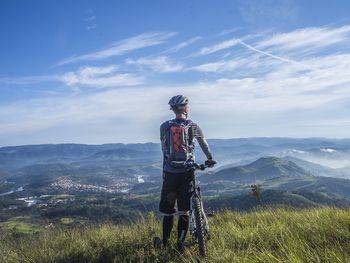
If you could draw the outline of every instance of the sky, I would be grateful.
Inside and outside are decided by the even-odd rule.
[[[188,97],[190,102],[190,119],[199,124],[207,138],[268,137],[315,137],[344,138],[349,137],[350,123],[350,2],[345,0],[332,1],[318,0],[223,0],[219,1],[189,0],[167,1],[162,0],[88,1],[0,0],[0,146],[52,143],[80,143],[95,144],[121,142],[127,143],[142,142],[159,142],[159,124],[174,117],[167,103],[172,96],[182,94]]]

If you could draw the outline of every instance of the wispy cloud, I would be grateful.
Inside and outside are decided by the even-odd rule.
[[[94,14],[94,12],[92,8],[88,8],[88,10],[87,8],[85,12],[86,14],[86,18],[84,20],[87,24],[86,29],[89,31],[97,28],[96,17]]]
[[[130,65],[145,66],[152,69],[154,71],[160,73],[171,72],[175,72],[182,71],[184,67],[181,63],[177,62],[176,63],[171,61],[168,57],[164,56],[159,56],[157,57],[145,57],[134,60],[132,59],[127,59],[125,62]]]
[[[274,55],[270,53],[260,50],[248,44],[241,40],[238,42],[245,47],[255,52],[259,53],[263,55],[268,56],[274,59],[280,60],[280,61],[289,63],[293,64],[309,69],[317,70],[317,68],[314,68],[310,66],[300,62],[286,58],[279,56]]]
[[[99,67],[83,66],[78,69],[77,70],[55,75],[37,76],[28,76],[13,78],[0,78],[0,83],[12,85],[29,85],[38,83],[53,82],[59,82],[69,86],[103,88],[108,88],[126,86],[132,86],[139,85],[144,83],[144,77],[136,73],[122,73],[118,72],[119,67],[116,65],[111,65]]]
[[[242,29],[241,27],[235,27],[237,28],[226,29],[221,31],[217,36],[224,36],[238,31]]]
[[[54,66],[58,66],[73,63],[87,61],[92,61],[101,60],[116,56],[119,56],[131,51],[147,47],[158,45],[166,42],[170,38],[177,34],[173,32],[152,32],[150,33],[145,33],[132,37],[119,41],[110,47],[103,49],[99,51],[78,56],[74,56],[63,60],[59,62]]]
[[[91,16],[86,17],[84,20],[88,22],[94,21],[96,18],[96,16],[95,15],[91,15]]]
[[[78,71],[74,72],[70,72],[66,73],[60,77],[60,80],[69,86],[85,86],[101,88],[112,87],[129,86],[133,86],[138,85],[144,82],[144,78],[136,74],[124,73],[118,73],[117,71],[118,67],[115,65],[111,65],[106,67],[81,67]]]
[[[203,38],[199,36],[195,36],[197,37],[194,37],[178,44],[164,51],[163,53],[174,53],[193,44],[196,42],[197,42]]]
[[[227,39],[213,45],[205,45],[205,37],[199,42],[203,45],[197,49],[204,56],[194,56],[187,60],[178,57],[174,53],[185,45],[176,45],[172,52],[165,55],[144,54],[140,57],[124,59],[122,63],[117,65],[89,66],[89,62],[83,66],[71,71],[50,76],[32,76],[16,78],[0,78],[0,82],[10,84],[21,84],[51,81],[57,82],[66,88],[79,88],[83,91],[78,96],[62,97],[62,93],[49,97],[0,106],[0,121],[2,125],[0,132],[0,138],[24,138],[27,133],[41,140],[43,134],[58,141],[64,141],[64,136],[58,133],[53,136],[53,131],[65,129],[76,133],[76,137],[70,137],[71,141],[79,142],[100,143],[107,141],[133,141],[135,137],[142,141],[157,139],[154,135],[161,120],[172,116],[167,106],[168,99],[175,94],[183,93],[191,99],[191,116],[205,128],[207,137],[263,136],[322,136],[345,137],[350,126],[347,108],[350,102],[350,56],[348,43],[350,39],[348,26],[334,27],[305,28],[271,35],[271,33],[254,37],[246,36],[233,38],[226,36]],[[124,54],[139,47],[140,43],[121,48],[119,42],[120,54]],[[165,42],[169,37],[150,37],[149,45]],[[141,124],[146,132],[141,135],[135,132]],[[336,128],[326,127],[330,120],[337,124]],[[80,136],[87,130],[92,131],[83,138]],[[165,77],[160,74],[173,72]],[[313,49],[313,53],[304,51]],[[157,84],[161,78],[162,85]],[[310,128],[309,122],[315,124]],[[147,112],[143,109],[147,104]],[[224,124],[227,129],[221,129]]]
[[[233,72],[237,76],[243,72],[253,75],[258,72],[268,72],[272,71],[276,67],[282,66],[278,62],[282,62],[290,64],[296,66],[294,70],[318,70],[318,68],[296,61],[286,58],[274,55],[257,49],[249,45],[244,42],[240,43],[245,47],[252,51],[257,53],[257,56],[247,56],[236,58],[224,59],[212,62],[196,65],[186,69],[206,73],[218,73],[223,74],[227,73],[232,74]],[[274,60],[265,59],[260,56],[263,56]],[[273,60],[278,61],[275,62]],[[253,71],[256,70],[257,72]]]
[[[205,47],[201,48],[197,55],[206,55],[220,51],[235,46],[240,43],[240,40],[236,38],[233,38],[214,45],[209,47]]]
[[[201,72],[218,72],[222,73],[223,72],[235,70],[239,65],[240,64],[238,60],[222,60],[214,62],[206,63],[198,65],[188,68],[188,70],[191,70]]]
[[[87,26],[87,30],[91,30],[97,28],[97,24],[94,24]]]
[[[108,141],[132,141],[157,140],[156,133],[156,128],[163,119],[172,117],[166,103],[173,94],[182,93],[189,97],[192,105],[190,115],[199,122],[205,130],[208,137],[215,137],[252,136],[262,135],[269,136],[295,136],[302,135],[301,130],[306,127],[309,119],[314,119],[314,110],[327,112],[327,117],[318,117],[320,122],[325,122],[333,115],[333,120],[344,119],[343,115],[337,118],[337,108],[341,101],[350,102],[350,94],[304,92],[319,86],[326,79],[312,74],[306,76],[290,76],[283,80],[277,75],[262,77],[223,79],[215,81],[204,81],[184,85],[150,86],[143,86],[137,89],[122,88],[117,90],[105,90],[101,92],[70,98],[59,97],[38,99],[0,107],[0,118],[3,122],[0,137],[6,137],[8,142],[18,134],[32,135],[39,142],[44,142],[50,138],[54,137],[56,142],[69,141],[91,143],[102,143]],[[318,130],[308,135],[319,136],[325,135],[319,125]],[[140,125],[148,132],[139,136],[137,132]],[[57,131],[63,130],[72,131],[69,138]],[[337,82],[336,78],[325,85],[331,89]],[[333,136],[341,136],[346,133],[339,129],[339,133],[333,133]],[[112,70],[104,69],[97,73],[106,73]],[[44,130],[50,130],[49,134],[45,134]],[[120,125],[121,122],[127,122],[127,125]],[[147,112],[143,109],[147,104]],[[223,124],[227,129],[221,129]],[[256,127],[262,127],[257,132]],[[88,134],[84,131],[89,130]]]
[[[349,25],[338,28],[322,27],[304,28],[296,30],[286,33],[275,34],[275,35],[260,42],[257,45],[258,48],[273,48],[276,50],[290,51],[296,49],[315,49],[332,45],[345,41],[349,42],[350,32],[350,27]]]
[[[300,29],[285,33],[279,33],[272,36],[258,36],[258,40],[249,35],[242,38],[233,38],[225,40],[212,46],[201,48],[197,54],[202,55],[210,54],[234,47],[235,46],[240,46],[263,56],[279,61],[295,65],[300,69],[319,70],[320,66],[315,64],[313,66],[305,62],[307,54],[315,54],[319,52],[321,48],[337,44],[344,44],[350,42],[350,26],[343,26],[336,28],[325,27],[313,28],[308,28]],[[252,63],[253,59],[252,57],[249,64],[249,55],[242,51],[243,57],[232,59],[232,52],[226,53],[221,60],[206,63],[190,67],[189,69],[202,72],[212,72],[219,73],[231,71],[242,67],[248,70],[255,67],[257,64],[268,69],[272,70],[271,65],[271,61],[265,60],[258,58],[259,61]],[[252,44],[248,44],[244,39],[252,39]],[[288,54],[298,57],[296,59],[289,58]],[[313,53],[305,52],[312,49]]]
[[[2,145],[26,143],[24,138],[15,141],[12,139],[20,134],[32,135],[31,140],[37,143],[44,143],[48,141],[55,142],[71,142],[102,143],[108,141],[133,141],[131,142],[143,141],[139,138],[140,132],[139,127],[148,127],[141,133],[147,136],[152,135],[154,130],[150,127],[150,121],[159,118],[160,111],[156,109],[162,106],[157,103],[166,97],[162,94],[165,89],[146,89],[141,87],[137,89],[122,88],[118,90],[104,90],[98,93],[89,93],[74,97],[60,97],[32,99],[6,105],[0,105],[0,119],[2,123],[0,131],[0,144]],[[7,138],[6,141],[1,140],[3,136]],[[70,135],[67,138],[67,131]],[[44,132],[49,130],[48,134]],[[54,137],[55,139],[48,139]]]

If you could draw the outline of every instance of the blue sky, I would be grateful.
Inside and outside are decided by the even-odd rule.
[[[79,143],[138,142],[158,141],[158,130],[161,122],[172,117],[167,104],[171,96],[181,93],[189,97],[191,110],[190,117],[202,127],[207,138],[226,138],[260,136],[317,137],[348,138],[350,123],[348,106],[350,102],[350,2],[346,1],[256,0],[208,1],[0,1],[0,30],[2,37],[0,43],[0,146],[25,144],[70,142]]]

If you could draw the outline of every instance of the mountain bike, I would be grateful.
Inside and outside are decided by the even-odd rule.
[[[189,228],[191,235],[193,244],[198,244],[199,250],[199,254],[204,260],[207,256],[207,241],[210,239],[208,219],[205,213],[201,196],[200,186],[196,179],[195,172],[194,174],[193,185],[193,189],[191,197],[191,202],[189,224]],[[210,166],[206,164],[199,164],[194,162],[190,162],[186,164],[186,169],[189,171],[194,171],[199,170],[203,171]],[[158,236],[152,241],[155,248],[160,248],[161,244],[161,240]]]

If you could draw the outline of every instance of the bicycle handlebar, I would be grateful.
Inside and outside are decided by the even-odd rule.
[[[206,164],[201,164],[193,162],[189,162],[191,163],[186,164],[186,169],[190,171],[193,170],[191,171],[199,170],[203,171],[207,168],[208,168],[210,167]]]

